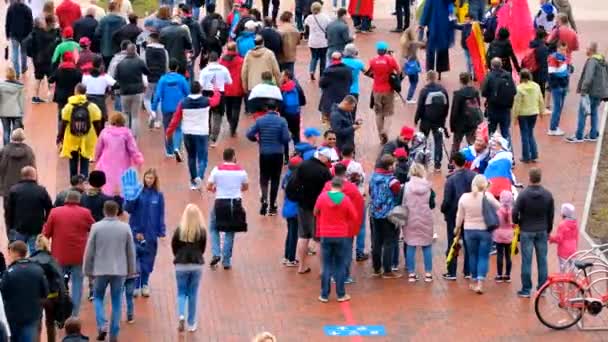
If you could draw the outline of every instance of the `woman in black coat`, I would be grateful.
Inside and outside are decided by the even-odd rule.
[[[61,121],[61,112],[64,106],[67,104],[69,97],[74,95],[74,90],[76,85],[82,81],[82,73],[76,66],[73,53],[68,51],[64,53],[61,64],[49,80],[49,82],[55,84],[55,89],[53,101],[58,104],[58,128]]]
[[[512,65],[519,74],[520,68],[516,55],[515,54],[512,45],[509,39],[510,35],[508,29],[503,27],[499,30],[497,39],[491,42],[488,49],[486,61],[489,69],[491,68],[490,64],[492,59],[497,57],[501,59],[502,63],[502,68],[507,72],[511,73],[513,69]]]
[[[541,29],[537,29],[535,39],[531,41],[529,47],[535,51],[535,57],[538,69],[533,71],[532,70],[533,81],[539,85],[543,96],[545,96],[545,91],[546,85],[548,78],[548,63],[549,49],[545,42],[546,34],[545,30]]]
[[[352,72],[350,68],[341,62],[341,60],[332,58],[331,65],[326,68],[321,77],[319,82],[319,86],[322,90],[319,106],[319,111],[321,112],[324,122],[329,120],[329,116],[333,105],[341,102],[345,96],[350,94],[350,89],[352,82]]]
[[[32,59],[34,67],[34,73],[36,81],[35,92],[31,102],[36,103],[42,103],[43,101],[39,95],[40,87],[43,79],[47,76],[47,82],[51,75],[52,71],[52,67],[51,58],[56,47],[61,41],[59,29],[55,27],[54,16],[48,16],[47,20],[41,18],[37,18],[34,23],[34,28],[28,40],[27,46],[28,54]]]

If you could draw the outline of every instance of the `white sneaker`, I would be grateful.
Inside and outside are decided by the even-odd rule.
[[[143,297],[149,297],[150,295],[150,291],[149,286],[145,285],[144,285],[141,290],[141,293]]]
[[[159,129],[162,127],[161,122],[162,121],[156,120],[155,120],[154,124],[154,128]]]
[[[133,297],[139,297],[141,294],[141,289],[135,289],[133,293]]]
[[[197,184],[197,186],[199,189],[202,185],[202,181],[201,177],[197,177],[194,179],[196,186]]]
[[[197,325],[196,323],[193,325],[189,325],[188,327],[188,331],[191,332],[195,332],[197,329]]]
[[[556,130],[548,130],[547,135],[552,136],[562,136],[566,133],[563,131],[558,127]]]
[[[415,104],[418,102],[414,99],[410,100],[407,100],[406,103],[409,104]]]

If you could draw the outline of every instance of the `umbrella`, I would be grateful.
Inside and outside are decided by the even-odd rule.
[[[460,237],[460,230],[459,233],[454,237],[452,245],[450,247],[449,252],[446,258],[446,267],[450,267],[449,266],[453,260],[454,260],[458,257],[461,246],[459,243]]]
[[[520,229],[519,225],[516,225],[514,228],[514,237],[511,243],[511,255],[517,255],[519,252],[517,245],[518,243],[520,233]]]

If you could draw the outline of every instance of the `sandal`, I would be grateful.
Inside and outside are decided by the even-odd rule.
[[[306,274],[311,272],[311,268],[309,267],[308,267],[303,271],[299,271],[296,273],[301,274]]]

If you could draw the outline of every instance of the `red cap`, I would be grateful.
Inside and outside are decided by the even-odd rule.
[[[297,166],[304,160],[299,156],[295,156],[289,159],[289,165],[292,166]]]
[[[91,45],[91,42],[89,38],[87,37],[81,37],[79,41],[79,45],[83,47],[87,47]]]
[[[73,29],[70,25],[62,30],[62,37],[65,38],[72,38],[74,34]]]
[[[403,126],[400,132],[400,136],[405,139],[410,140],[412,139],[415,133],[415,129],[411,127],[407,126]]]
[[[75,61],[74,57],[74,53],[70,51],[67,51],[63,53],[62,60],[64,62],[73,62]]]
[[[393,156],[397,158],[407,158],[408,156],[408,152],[404,149],[406,148],[400,147],[402,148],[398,148],[393,152]]]

